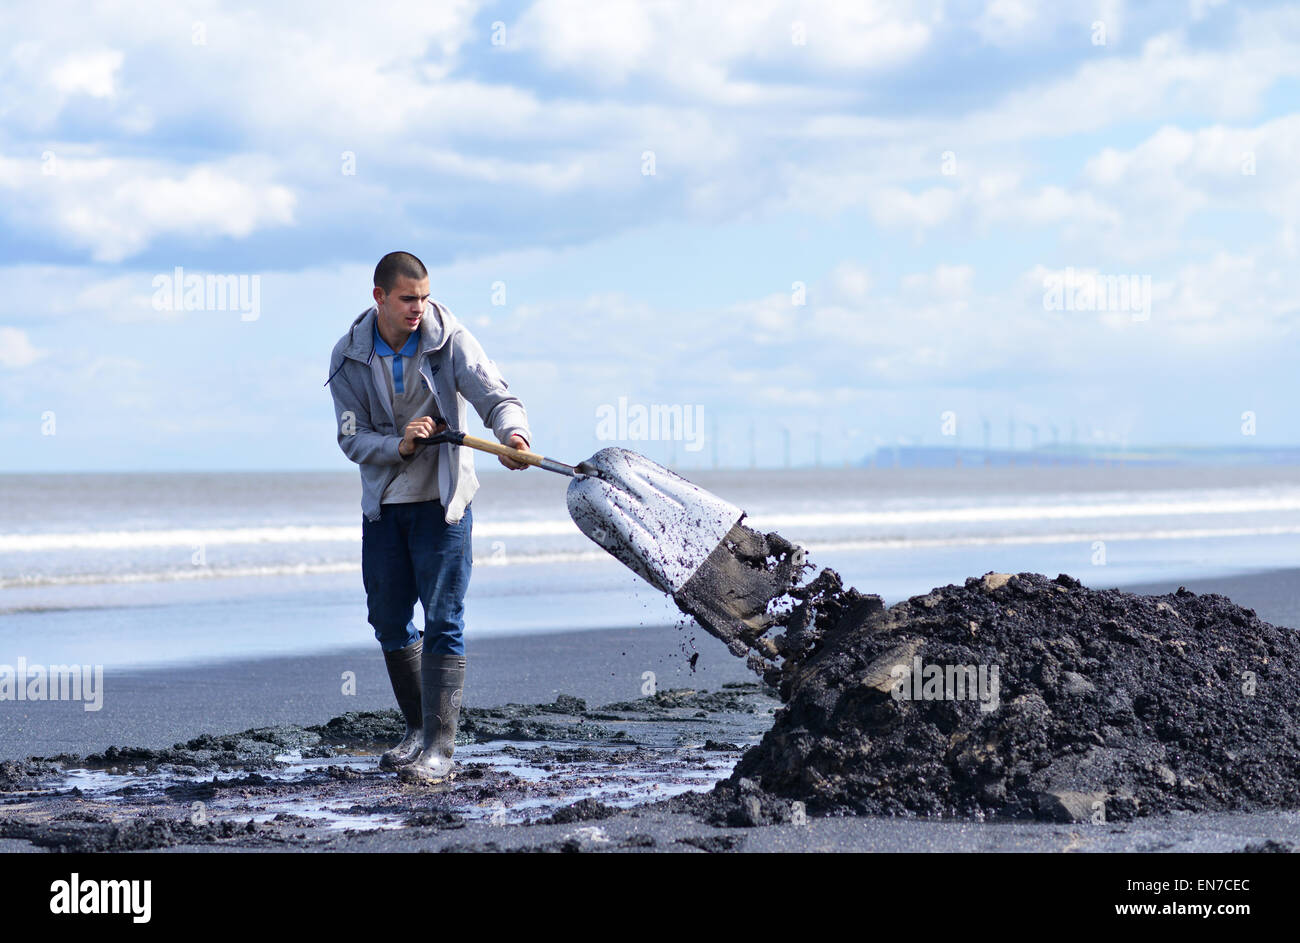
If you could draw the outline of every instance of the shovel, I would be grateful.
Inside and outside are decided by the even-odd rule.
[[[745,512],[638,453],[615,447],[605,448],[576,466],[449,429],[415,441],[422,444],[452,443],[509,458],[572,478],[565,498],[571,518],[585,535],[657,589],[672,596],[677,605],[725,643],[732,654],[743,657],[752,651],[772,660],[778,653],[772,641],[762,637],[774,621],[768,605],[793,587],[805,567],[803,550],[775,534],[762,534],[744,525]]]

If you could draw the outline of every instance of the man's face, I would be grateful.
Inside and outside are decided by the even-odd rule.
[[[381,288],[375,287],[374,292],[381,328],[386,326],[390,334],[410,333],[419,329],[426,303],[430,295],[428,278],[416,280],[409,277],[399,276],[391,291],[385,294]]]

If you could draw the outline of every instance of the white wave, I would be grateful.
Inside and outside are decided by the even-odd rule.
[[[1275,525],[1263,527],[1192,528],[1113,531],[1099,530],[1027,535],[977,535],[958,537],[920,538],[888,537],[835,541],[803,542],[802,546],[811,554],[819,552],[903,550],[985,546],[1059,544],[1096,541],[1117,542],[1147,540],[1185,540],[1300,535],[1300,525]],[[183,569],[121,573],[90,573],[59,575],[33,575],[0,579],[0,589],[78,585],[155,582],[250,577],[272,577],[359,572],[360,562],[334,562],[317,564],[288,564],[252,566],[198,567]],[[525,554],[495,554],[473,560],[475,566],[507,566],[586,562],[614,562],[603,550]]]
[[[1181,516],[1300,512],[1300,491],[1267,496],[1235,497],[1219,496],[1176,499],[986,505],[911,508],[874,511],[829,511],[792,514],[756,514],[747,519],[753,526],[768,530],[794,530],[816,528],[896,528],[912,525],[1077,520],[1163,516]],[[17,534],[0,534],[0,553],[43,552],[70,550],[118,550],[148,548],[317,543],[359,543],[361,526],[285,525],[260,527],[205,528]],[[474,524],[475,538],[578,536],[579,531],[568,517],[549,520],[485,522]]]
[[[21,534],[0,534],[0,552],[43,552],[69,550],[112,550],[150,548],[345,542],[361,543],[360,526],[286,525],[270,527],[211,528]],[[579,535],[576,527],[568,518],[554,521],[522,521],[474,525],[475,537]]]
[[[254,566],[205,566],[180,569],[106,573],[85,573],[54,575],[33,574],[12,578],[0,578],[0,589],[77,585],[183,581],[234,578],[276,577],[325,574],[360,573],[360,561],[324,563],[274,564]],[[474,566],[501,566],[505,565],[583,562],[612,559],[603,551],[576,551],[543,553],[527,555],[494,555],[474,559]]]
[[[1003,535],[976,535],[959,537],[917,538],[892,537],[845,541],[833,541],[802,544],[809,551],[928,549],[969,546],[986,546],[1040,544],[1054,544],[1097,541],[1116,542],[1143,540],[1185,540],[1296,535],[1300,533],[1300,525],[1277,525],[1262,527],[1159,529],[1140,531],[1087,531],[1045,534]]]
[[[895,527],[907,525],[942,523],[979,523],[1131,517],[1207,515],[1213,514],[1268,513],[1300,511],[1300,494],[1284,497],[1224,498],[1033,505],[1029,504],[926,508],[882,511],[830,512],[812,514],[774,515],[757,515],[750,519],[755,526],[770,530],[806,527]]]

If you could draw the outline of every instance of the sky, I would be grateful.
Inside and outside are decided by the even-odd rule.
[[[883,444],[982,445],[986,422],[995,448],[1066,440],[1111,446],[1300,444],[1297,241],[1300,212],[1300,7],[1279,3],[980,0],[976,2],[692,2],[144,3],[64,4],[42,0],[0,6],[0,471],[345,469],[325,380],[331,347],[368,305],[375,261],[394,248],[414,252],[430,268],[431,290],[476,336],[528,410],[535,450],[572,463],[610,444],[683,467],[853,463]],[[179,272],[235,291],[187,299],[171,290]],[[637,428],[635,417],[656,410],[692,417],[692,428]]]

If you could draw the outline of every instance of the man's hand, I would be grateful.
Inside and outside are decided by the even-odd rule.
[[[519,462],[512,458],[502,455],[498,456],[502,465],[512,470],[523,470],[532,467],[526,463]],[[512,434],[507,444],[514,448],[521,450],[529,450],[529,444],[519,434]]]
[[[403,439],[399,445],[399,453],[404,457],[409,457],[414,454],[416,446],[414,440],[434,435],[447,428],[445,423],[436,423],[432,417],[425,416],[414,419],[405,426]]]

